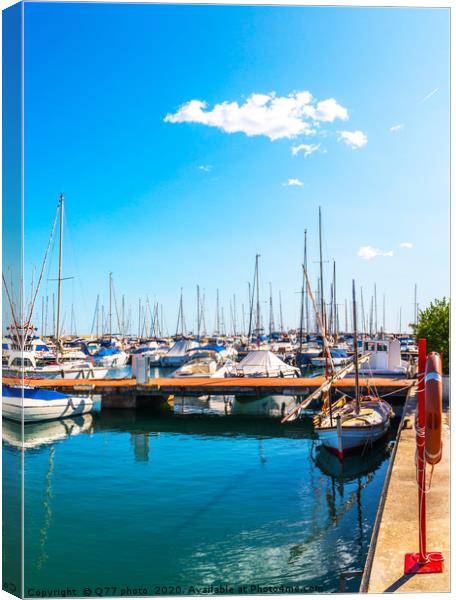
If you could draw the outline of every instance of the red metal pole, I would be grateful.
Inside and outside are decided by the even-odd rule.
[[[419,562],[426,562],[427,558],[426,549],[426,496],[424,492],[426,479],[425,474],[425,469],[424,446],[425,440],[424,436],[425,420],[425,379],[426,357],[426,339],[418,339],[418,411],[416,439],[417,445],[418,494],[419,535]]]
[[[426,339],[418,339],[418,408],[416,424],[417,464],[418,498],[419,538],[419,553],[407,553],[405,556],[404,573],[408,574],[427,573],[441,573],[443,570],[443,557],[441,552],[434,552],[428,553],[426,549],[426,497],[425,493],[426,475],[426,463],[424,455],[425,443],[425,384],[426,358]]]

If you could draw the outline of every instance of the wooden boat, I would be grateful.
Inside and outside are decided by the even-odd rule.
[[[352,402],[347,403],[339,401],[340,406],[333,408],[322,416],[316,417],[314,422],[316,432],[323,445],[335,454],[341,459],[347,454],[358,451],[362,451],[366,448],[371,446],[386,434],[390,426],[390,419],[394,414],[391,407],[386,401],[374,396],[366,396]]]
[[[387,433],[393,413],[391,406],[385,401],[376,396],[371,396],[360,397],[359,386],[359,372],[356,315],[356,306],[355,285],[353,280],[353,308],[355,363],[355,400],[347,403],[345,397],[332,405],[328,394],[322,413],[314,419],[315,430],[323,445],[342,459],[346,453],[361,451],[381,438]]]

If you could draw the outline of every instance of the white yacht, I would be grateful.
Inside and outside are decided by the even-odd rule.
[[[33,422],[51,420],[80,415],[91,412],[93,405],[93,400],[88,396],[71,396],[60,392],[28,386],[20,386],[8,385],[2,384],[2,416],[20,422]]]

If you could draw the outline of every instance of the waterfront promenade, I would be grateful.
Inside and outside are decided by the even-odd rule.
[[[444,410],[442,424],[443,455],[441,462],[434,467],[430,492],[426,495],[427,511],[427,552],[442,551],[445,560],[442,574],[404,575],[404,557],[406,553],[418,551],[418,508],[415,460],[416,442],[414,420],[417,404],[417,394],[412,393],[407,404],[404,419],[405,426],[399,434],[397,450],[393,464],[384,507],[376,539],[374,534],[372,542],[375,546],[370,574],[366,572],[369,567],[367,562],[363,583],[367,586],[362,590],[372,593],[397,592],[450,592],[450,507],[449,503],[450,481],[449,459],[450,455],[450,415],[448,410]],[[430,468],[428,464],[427,469],[427,481],[429,481]]]

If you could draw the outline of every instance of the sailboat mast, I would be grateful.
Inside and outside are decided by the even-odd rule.
[[[323,269],[322,246],[322,226],[321,211],[321,207],[319,207],[319,255],[320,261],[319,259],[320,267],[320,306],[321,316],[325,331],[326,331],[326,314],[324,302],[324,296],[323,273]]]
[[[236,298],[236,294],[233,294],[233,335],[236,336],[237,334],[237,315]]]
[[[274,314],[273,305],[272,284],[271,281],[269,284],[270,290],[269,308],[270,312],[269,317],[269,331],[270,335],[272,334],[275,328]]]
[[[260,255],[258,253],[256,256],[256,284],[257,302],[256,327],[257,331],[257,335],[260,335],[261,325],[260,301],[259,292],[259,267],[258,263]]]
[[[221,332],[220,315],[220,310],[219,293],[219,289],[217,289],[216,296],[216,332],[219,336]]]
[[[284,331],[283,318],[282,307],[282,303],[281,290],[279,290],[279,307],[280,325],[280,332],[283,333]]]
[[[353,327],[354,351],[355,373],[355,397],[356,413],[360,413],[359,378],[358,351],[358,338],[357,325],[356,302],[355,282],[356,281],[352,280],[353,311]]]
[[[59,335],[61,303],[61,294],[62,272],[63,246],[63,226],[64,204],[64,197],[63,192],[60,196],[60,209],[59,232],[59,255],[58,278],[57,301],[57,307],[56,328],[55,332],[56,334],[56,358],[58,363],[59,355]]]
[[[336,285],[336,263],[333,259],[333,303],[334,307],[333,312],[333,326],[334,340],[334,344],[337,344],[338,336],[338,329],[337,308]]]
[[[197,340],[199,340],[200,336],[200,289],[198,284],[197,286]]]
[[[303,287],[305,288],[304,292],[305,296],[305,329],[307,334],[309,334],[309,300],[307,286],[303,283]],[[307,273],[307,229],[305,229],[304,234],[304,268]]]
[[[109,322],[109,336],[111,339],[112,335],[112,272],[110,272],[109,275],[109,318],[108,316]]]

